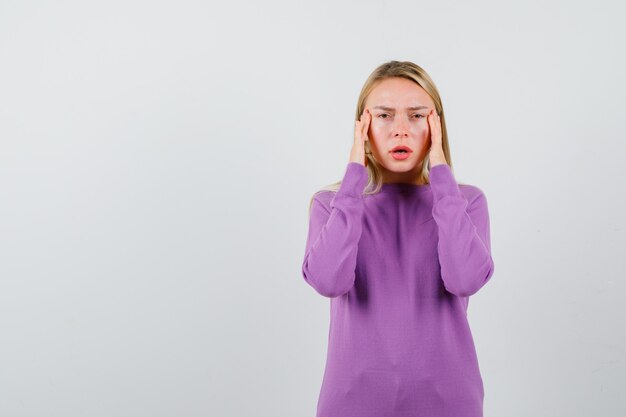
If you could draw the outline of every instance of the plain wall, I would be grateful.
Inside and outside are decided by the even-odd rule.
[[[308,225],[307,208],[313,192],[342,178],[349,157],[357,96],[367,76],[378,65],[391,59],[413,61],[430,73],[443,97],[456,180],[479,186],[488,198],[495,272],[490,282],[470,300],[469,317],[485,384],[485,417],[624,416],[626,379],[625,250],[625,110],[624,1],[469,2],[361,1],[338,2],[66,1],[1,1],[0,17],[0,416],[49,416],[314,416],[326,355],[330,302],[307,285],[300,274]]]

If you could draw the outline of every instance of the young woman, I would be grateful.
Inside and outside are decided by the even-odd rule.
[[[305,281],[320,294],[330,298],[330,321],[327,359],[317,407],[317,417],[444,417],[482,417],[484,392],[475,348],[467,317],[468,299],[488,282],[495,270],[490,248],[489,217],[486,196],[477,186],[457,183],[453,174],[441,98],[434,83],[422,68],[410,62],[391,61],[376,68],[363,87],[358,101],[353,145],[343,180],[317,192],[311,200],[309,226],[302,271]]]

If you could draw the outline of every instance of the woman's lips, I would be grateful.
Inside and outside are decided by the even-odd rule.
[[[405,152],[392,151],[391,154],[394,159],[399,160],[403,160],[408,159],[412,152],[413,151],[409,150]],[[402,148],[405,149],[407,148]]]
[[[394,152],[400,150],[404,150],[408,152],[412,152],[412,149],[409,147],[405,145],[398,145],[391,149],[391,152]]]

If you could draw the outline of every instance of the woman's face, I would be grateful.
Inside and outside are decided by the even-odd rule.
[[[365,107],[371,112],[372,118],[368,133],[370,144],[370,148],[376,161],[381,165],[384,182],[413,182],[419,175],[421,168],[421,164],[430,147],[430,130],[427,117],[429,112],[435,108],[434,103],[431,98],[421,86],[410,80],[398,77],[383,79],[370,93],[365,103]],[[394,159],[392,149],[399,145],[407,146],[411,151],[406,159]]]

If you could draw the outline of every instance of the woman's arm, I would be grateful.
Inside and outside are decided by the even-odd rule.
[[[324,206],[318,197],[314,197],[312,204],[304,259],[302,265],[302,273],[305,280],[320,294],[327,297],[336,297],[346,293],[354,286],[358,244],[362,230],[363,199],[362,192],[367,182],[367,170],[365,166],[357,162],[349,162],[339,189],[329,204],[329,209]]]
[[[473,295],[490,279],[494,271],[494,264],[491,256],[489,215],[486,197],[481,191],[468,201],[461,191],[448,164],[439,164],[431,167],[429,177],[434,200],[432,213],[438,227],[438,252],[442,278],[446,289],[453,294],[463,297]]]

